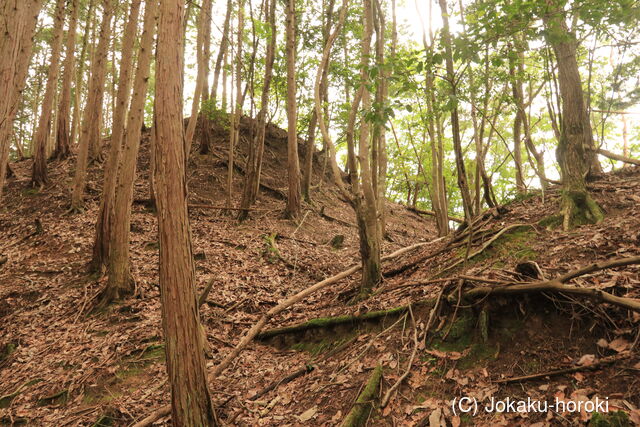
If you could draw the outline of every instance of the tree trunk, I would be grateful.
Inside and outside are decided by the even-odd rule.
[[[75,58],[76,32],[78,16],[79,0],[71,0],[70,5],[70,18],[66,41],[63,79],[61,91],[60,100],[57,111],[58,118],[57,124],[56,147],[54,153],[54,158],[61,159],[67,158],[70,154],[70,148],[71,144],[70,140],[71,104],[71,87],[75,73]]]
[[[101,137],[100,126],[102,115],[107,56],[110,40],[111,24],[114,8],[111,0],[103,0],[103,11],[98,44],[91,67],[91,76],[85,109],[83,114],[82,131],[80,135],[77,161],[73,184],[71,207],[72,211],[80,211],[83,207],[83,199],[89,156],[89,148],[91,144],[101,145]]]
[[[466,221],[470,221],[474,214],[465,167],[461,141],[459,120],[457,102],[457,91],[456,78],[454,69],[452,49],[452,43],[449,26],[449,18],[446,0],[438,0],[440,6],[443,25],[442,32],[443,41],[445,52],[445,56],[447,79],[450,86],[450,97],[449,101],[453,103],[451,111],[451,118],[452,136],[454,148],[458,186],[460,190],[465,218]]]
[[[89,0],[81,51],[78,64],[75,83],[75,90],[73,114],[73,121],[71,126],[70,139],[71,146],[73,146],[77,140],[78,133],[81,125],[80,120],[81,96],[84,85],[84,72],[86,56],[88,48],[88,41],[89,35],[94,33],[95,29],[95,20],[93,16],[94,10],[94,0]]]
[[[196,42],[197,62],[197,71],[196,84],[192,103],[191,114],[187,127],[185,138],[185,151],[187,158],[189,156],[195,131],[202,98],[203,90],[207,76],[204,49],[205,51],[205,40],[206,26],[211,24],[208,15],[208,10],[211,9],[211,0],[203,0],[202,6],[198,15],[197,24],[197,38]]]
[[[13,120],[18,109],[28,70],[33,43],[33,37],[39,12],[42,6],[42,0],[5,0],[0,7],[0,34],[4,34],[0,41],[0,95],[0,147],[0,200],[1,202],[7,170],[10,146],[13,129]]]
[[[34,146],[34,157],[32,169],[31,185],[34,187],[42,187],[48,182],[47,173],[47,144],[50,136],[55,93],[57,90],[60,58],[61,54],[65,11],[65,0],[57,0],[55,6],[53,29],[51,45],[51,53],[44,96],[42,102],[41,112],[35,137]]]
[[[181,72],[183,65],[182,39],[175,36],[181,32],[184,5],[183,0],[165,1],[161,3],[157,49],[156,86],[156,121],[154,127],[156,134],[157,199],[160,253],[160,263],[159,267],[162,319],[165,341],[166,363],[172,394],[172,421],[175,426],[210,426],[216,424],[207,383],[201,328],[199,323],[195,289],[195,273],[187,208],[187,186],[185,172],[184,131],[182,116],[182,103]]]
[[[522,194],[526,192],[523,174],[522,149],[522,131],[524,123],[526,119],[524,109],[520,108],[524,103],[524,98],[522,84],[522,77],[519,72],[519,68],[517,68],[516,59],[510,56],[509,67],[509,72],[511,79],[512,93],[516,106],[516,112],[513,125],[513,150],[515,167],[516,187],[517,193]],[[518,58],[520,53],[518,43],[514,46]]]
[[[602,220],[604,216],[603,211],[591,197],[586,189],[585,176],[590,172],[597,173],[599,166],[593,159],[597,154],[590,150],[593,145],[593,137],[584,99],[576,56],[576,39],[569,33],[561,8],[556,5],[550,5],[550,9],[544,17],[544,22],[548,40],[554,51],[558,66],[558,77],[560,93],[562,100],[562,122],[560,138],[556,154],[561,170],[563,189],[561,211],[564,218],[563,225],[565,230],[584,223],[596,223]]]
[[[157,20],[158,0],[147,0],[145,7],[144,24],[133,88],[134,88],[128,115],[117,185],[114,192],[115,200],[113,212],[113,226],[110,236],[111,241],[109,245],[109,276],[105,290],[102,296],[103,304],[122,298],[135,290],[130,271],[129,246],[129,235],[134,183],[136,176],[136,164],[140,143],[141,131],[144,115],[144,106],[147,93],[153,41]]]
[[[266,8],[266,20],[270,26],[270,36],[267,42],[265,64],[265,71],[261,97],[261,108],[257,115],[256,134],[247,161],[247,165],[242,198],[240,206],[243,210],[239,211],[238,219],[242,220],[246,219],[248,215],[248,208],[252,206],[256,201],[259,188],[260,177],[264,148],[264,144],[266,129],[266,121],[267,111],[269,104],[269,96],[270,86],[273,74],[273,67],[275,56],[275,49],[277,30],[275,23],[276,0],[270,0]]]
[[[216,61],[211,92],[211,98],[214,107],[216,106],[218,85],[220,73],[226,54],[229,41],[229,37],[228,37],[231,18],[231,14],[233,7],[232,0],[227,0],[225,19],[222,33],[222,37]],[[226,87],[226,78],[223,81],[223,87]],[[225,97],[223,94],[223,106],[225,102]],[[224,112],[224,107],[221,108]]]
[[[240,123],[242,115],[242,110],[243,100],[241,82],[242,84],[242,53],[244,28],[244,11],[243,0],[239,0],[238,7],[237,37],[235,66],[235,92],[236,100],[234,108],[228,148],[227,194],[226,201],[226,207],[231,209],[233,194],[233,183],[235,148],[238,142],[240,134]]]
[[[120,61],[120,66],[116,99],[116,107],[114,111],[109,156],[105,167],[103,188],[100,206],[96,223],[93,250],[92,269],[97,271],[108,265],[109,247],[111,240],[111,230],[113,226],[113,205],[115,197],[116,183],[121,155],[121,149],[125,127],[126,116],[132,84],[131,71],[133,64],[133,54],[137,31],[141,0],[132,0],[130,5],[128,21],[124,30],[122,42],[122,53]],[[137,126],[140,128],[142,123]]]
[[[205,74],[202,95],[203,102],[209,100],[209,83],[211,52],[211,34],[212,12],[212,1],[208,0],[203,3],[203,11],[205,15],[204,30],[204,50],[203,48]],[[210,109],[206,112],[200,112],[198,118],[200,126],[200,138],[199,153],[203,155],[208,154],[211,148],[211,142],[213,137],[212,132],[212,124],[209,115]],[[213,107],[216,107],[214,102]]]
[[[299,217],[301,210],[301,200],[300,173],[298,153],[297,131],[296,92],[296,71],[295,73],[296,41],[295,0],[288,0],[286,7],[286,53],[287,75],[287,98],[286,102],[288,129],[287,149],[288,157],[287,161],[288,167],[288,194],[285,215],[289,218],[293,219]]]

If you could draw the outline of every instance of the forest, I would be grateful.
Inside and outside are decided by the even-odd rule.
[[[640,1],[629,0],[0,0],[0,425],[59,426],[452,426],[640,426]]]

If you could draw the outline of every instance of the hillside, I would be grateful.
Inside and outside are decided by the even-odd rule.
[[[387,406],[370,413],[369,425],[567,425],[589,421],[587,413],[516,414],[452,414],[452,397],[560,399],[583,401],[608,398],[611,411],[621,409],[638,422],[640,400],[639,313],[583,297],[553,292],[493,296],[457,303],[463,289],[549,279],[594,262],[640,255],[640,220],[635,213],[640,187],[640,170],[627,168],[590,184],[593,194],[608,213],[604,222],[563,232],[557,226],[558,189],[533,195],[488,212],[473,225],[470,248],[464,229],[444,239],[435,239],[432,224],[400,206],[389,204],[387,252],[422,241],[432,241],[384,264],[385,283],[373,297],[355,305],[349,303],[357,284],[357,273],[313,295],[271,320],[267,328],[210,387],[222,421],[235,425],[336,425],[346,416],[377,364],[384,366],[382,394],[403,375],[410,359],[412,368]],[[53,183],[39,194],[26,189],[20,177],[9,183],[8,205],[1,214],[2,254],[8,258],[0,270],[2,343],[0,406],[2,424],[59,425],[130,425],[168,402],[169,392],[163,358],[157,278],[157,246],[154,214],[141,203],[134,204],[132,255],[137,287],[136,297],[103,310],[91,309],[105,279],[86,275],[98,198],[95,189],[83,215],[66,214],[71,161],[52,164]],[[286,143],[281,130],[270,130],[265,170],[274,191],[263,191],[250,220],[240,223],[216,209],[190,209],[199,290],[211,276],[214,285],[201,312],[208,339],[209,369],[219,363],[260,315],[285,297],[357,263],[357,236],[351,208],[339,200],[329,180],[317,173],[314,201],[298,224],[279,218],[282,205],[277,190],[284,185],[282,157]],[[226,169],[224,128],[215,130],[214,157],[192,156],[189,182],[191,203],[220,205],[225,192],[220,189]],[[579,276],[571,283],[630,298],[640,298],[640,268],[631,265]],[[148,157],[143,146],[135,199],[145,200]],[[100,188],[100,167],[93,166],[89,187]],[[345,236],[343,248],[332,248],[330,240],[339,233]],[[29,161],[16,164],[17,177],[27,174]],[[411,327],[410,317],[417,319],[416,331]],[[167,424],[166,415],[154,425]],[[436,300],[440,308],[430,315]]]
[[[27,188],[30,160],[12,164],[17,176],[9,180],[0,217],[0,254],[6,258],[0,267],[0,397],[0,418],[4,424],[20,420],[41,425],[87,425],[107,415],[118,425],[125,425],[144,414],[168,395],[161,339],[158,276],[158,246],[155,214],[148,209],[148,134],[144,135],[139,159],[131,231],[132,264],[137,288],[136,297],[99,312],[93,311],[95,299],[107,278],[87,274],[102,181],[101,165],[93,165],[89,171],[86,211],[78,215],[68,214],[69,187],[73,174],[73,159],[50,163],[51,184],[39,192]],[[250,219],[242,223],[218,209],[196,207],[189,209],[199,289],[213,276],[215,282],[201,313],[206,326],[212,359],[207,363],[213,366],[263,310],[282,298],[353,264],[358,258],[358,238],[352,208],[340,200],[330,179],[322,174],[322,153],[314,157],[313,205],[305,205],[302,219],[297,224],[282,218],[286,163],[286,132],[270,126],[266,141],[263,188]],[[215,126],[212,155],[192,155],[189,172],[190,204],[199,205],[224,205],[227,131],[221,126]],[[399,205],[389,203],[385,253],[434,236],[433,224]],[[237,155],[241,159],[246,150],[246,131],[251,121],[245,118]],[[239,160],[235,183],[238,196],[241,189],[244,160]],[[331,246],[333,237],[344,236],[344,245]],[[232,388],[239,386],[235,381],[227,384]],[[254,368],[263,362],[256,358]]]

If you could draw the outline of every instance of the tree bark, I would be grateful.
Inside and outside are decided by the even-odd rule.
[[[454,104],[451,109],[451,119],[452,135],[456,164],[457,180],[461,195],[465,219],[470,222],[474,214],[472,202],[469,189],[462,149],[458,111],[457,102],[457,91],[456,78],[454,69],[452,49],[452,43],[449,25],[449,17],[446,0],[438,0],[440,7],[443,24],[442,33],[445,55],[447,78],[450,88],[450,102]]]
[[[556,154],[561,170],[563,189],[561,211],[564,218],[563,225],[565,230],[584,223],[596,223],[602,220],[604,216],[603,211],[591,197],[586,189],[585,176],[590,173],[599,173],[599,165],[595,150],[590,150],[593,146],[593,137],[582,89],[576,54],[576,42],[574,37],[569,33],[561,7],[549,0],[547,13],[543,18],[547,34],[547,40],[553,49],[558,65],[558,78],[560,93],[562,100],[562,118],[559,143]]]
[[[218,85],[219,81],[220,73],[224,59],[225,58],[229,42],[229,30],[231,18],[231,13],[233,8],[232,4],[232,0],[227,0],[225,19],[222,33],[222,37],[214,69],[214,73],[210,99],[211,97],[214,107],[216,106]],[[226,81],[222,83],[226,85]]]
[[[80,121],[81,93],[83,92],[84,82],[84,75],[85,61],[88,48],[88,44],[89,35],[95,33],[95,20],[93,16],[94,10],[94,4],[95,0],[89,0],[89,3],[87,12],[81,51],[78,62],[79,62],[77,69],[75,80],[75,95],[73,113],[70,136],[70,143],[72,147],[76,143],[79,130],[81,125]]]
[[[3,2],[0,6],[0,33],[4,35],[0,40],[0,99],[0,200],[1,202],[7,171],[10,146],[13,129],[13,120],[18,109],[28,70],[33,43],[33,38],[37,20],[42,4],[42,0],[10,0]]]
[[[187,127],[185,138],[185,152],[188,158],[190,153],[199,113],[205,81],[207,77],[206,72],[205,53],[204,55],[205,45],[205,40],[206,26],[210,24],[210,19],[207,15],[210,8],[211,10],[211,0],[203,0],[202,6],[198,15],[197,24],[197,38],[196,42],[197,62],[197,71],[196,84],[192,103],[191,114]]]
[[[194,281],[195,273],[187,208],[187,188],[185,172],[184,131],[182,116],[182,102],[181,72],[183,65],[183,40],[175,35],[181,32],[184,5],[183,0],[165,1],[161,4],[160,11],[157,52],[156,85],[156,121],[154,127],[156,134],[157,201],[160,251],[160,272],[161,305],[165,342],[166,362],[172,395],[172,423],[177,426],[210,426],[216,423],[207,383],[202,336],[199,322]]]
[[[157,19],[158,0],[147,0],[145,7],[144,24],[134,81],[134,90],[128,115],[117,185],[114,193],[113,226],[110,236],[108,266],[109,276],[105,290],[102,295],[103,304],[122,298],[135,290],[130,271],[129,244],[129,235],[134,183],[136,176],[136,164],[140,143],[141,131],[144,115],[144,105],[146,99],[152,54],[152,48]]]
[[[103,11],[98,44],[91,67],[91,76],[85,109],[83,113],[82,130],[80,136],[76,168],[73,183],[71,206],[72,211],[80,211],[83,207],[83,199],[89,156],[90,145],[101,145],[101,138],[100,125],[102,117],[104,88],[105,83],[107,55],[111,36],[111,21],[114,11],[112,0],[103,0]]]
[[[116,104],[113,120],[109,155],[104,172],[104,180],[101,201],[95,228],[92,263],[92,267],[96,272],[108,264],[109,246],[111,239],[111,230],[114,224],[113,209],[116,187],[116,183],[121,156],[121,149],[125,127],[126,116],[132,84],[131,71],[133,64],[133,54],[137,31],[141,0],[131,0],[128,19],[124,32],[122,42],[122,51],[118,81]],[[137,126],[140,128],[142,123]]]
[[[232,207],[235,148],[239,139],[243,100],[241,84],[242,80],[242,57],[244,17],[244,11],[243,0],[239,0],[238,5],[237,42],[236,46],[235,73],[235,90],[236,100],[232,119],[228,149],[227,191],[226,200],[226,205],[229,209]]]
[[[49,67],[47,73],[47,78],[38,125],[34,140],[34,156],[32,170],[31,187],[42,187],[48,183],[47,170],[47,144],[50,136],[55,93],[57,91],[60,59],[61,54],[65,12],[65,0],[57,0],[55,5],[53,31],[51,45],[51,55],[49,61]]]
[[[287,75],[287,98],[286,102],[288,129],[287,157],[288,171],[288,194],[285,215],[290,218],[295,219],[300,215],[301,207],[300,170],[299,164],[297,134],[296,89],[296,73],[295,69],[296,47],[296,19],[295,0],[288,0],[286,7],[286,53]]]
[[[75,58],[76,32],[78,16],[79,0],[71,0],[70,5],[70,18],[65,49],[65,55],[63,77],[60,99],[57,111],[58,118],[57,124],[56,147],[53,156],[58,159],[63,159],[69,157],[71,150],[70,132],[71,112],[71,87],[75,73]]]
[[[257,115],[256,136],[251,148],[247,161],[247,171],[245,175],[245,179],[242,198],[240,206],[243,210],[239,211],[238,218],[242,220],[246,219],[249,211],[247,209],[255,203],[259,189],[260,178],[262,162],[264,151],[264,145],[266,129],[266,121],[267,111],[269,104],[269,94],[273,71],[277,30],[275,23],[276,0],[270,0],[266,8],[266,20],[269,24],[270,28],[270,36],[267,42],[266,51],[264,78],[261,97],[261,108]]]

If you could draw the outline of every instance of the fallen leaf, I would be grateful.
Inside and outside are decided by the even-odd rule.
[[[596,360],[596,356],[592,354],[585,354],[578,360],[577,365],[582,366],[590,366],[594,364]]]
[[[630,344],[626,339],[622,338],[616,338],[616,339],[610,342],[609,344],[609,348],[619,353],[625,350],[630,347]]]
[[[301,414],[298,417],[301,422],[305,422],[310,420],[316,416],[318,410],[316,405]]]

